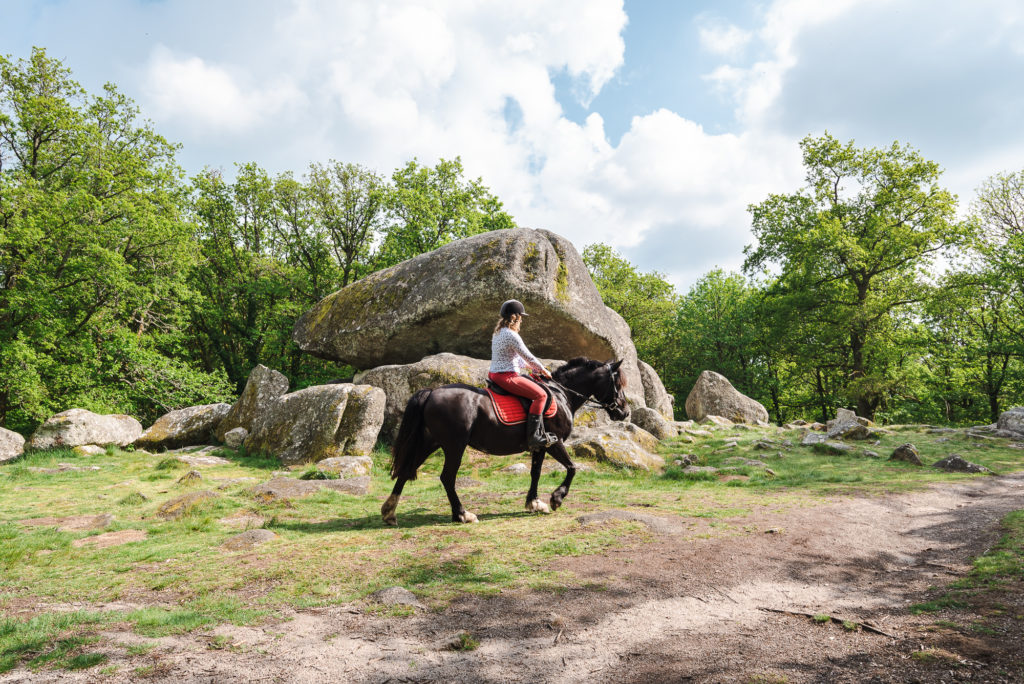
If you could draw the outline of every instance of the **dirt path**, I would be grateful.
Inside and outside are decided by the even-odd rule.
[[[664,681],[725,682],[1017,682],[1024,671],[1022,597],[1006,610],[1015,633],[963,636],[963,631],[935,629],[936,615],[910,616],[906,606],[928,599],[928,587],[944,586],[968,570],[970,558],[985,552],[998,537],[998,522],[1007,512],[1024,507],[1024,473],[901,495],[842,499],[835,504],[748,516],[737,521],[747,532],[718,539],[695,539],[685,534],[657,534],[657,541],[600,555],[562,560],[589,587],[556,594],[526,591],[457,601],[443,612],[389,619],[365,616],[358,609],[334,608],[296,612],[286,621],[257,628],[222,626],[209,633],[163,638],[145,661],[155,666],[144,672],[150,681],[385,682],[641,682]],[[63,674],[62,681],[115,681],[131,679],[140,659],[124,660],[122,645],[146,640],[128,633],[106,633],[117,675]],[[890,637],[764,609],[836,616],[876,626]],[[463,630],[480,641],[473,651],[454,651],[446,646]],[[54,676],[19,671],[0,677],[0,682],[45,680]]]

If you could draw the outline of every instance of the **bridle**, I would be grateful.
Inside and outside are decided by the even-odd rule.
[[[585,395],[566,386],[553,378],[549,378],[547,381],[558,385],[561,389],[582,399],[585,406],[588,402],[594,406],[609,411],[622,409],[616,404],[617,396],[611,401],[602,402],[591,395]],[[612,380],[613,386],[617,385],[617,380],[618,371],[612,371]]]

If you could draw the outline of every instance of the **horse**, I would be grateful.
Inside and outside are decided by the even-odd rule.
[[[440,478],[450,502],[453,522],[472,523],[479,519],[464,508],[455,490],[456,477],[467,445],[491,455],[507,455],[527,450],[526,432],[522,424],[508,426],[499,421],[486,391],[470,385],[458,383],[417,391],[407,403],[392,450],[391,476],[396,482],[392,492],[380,510],[385,525],[397,526],[396,508],[406,482],[415,479],[418,468],[439,448],[443,450],[445,459]],[[559,438],[552,446],[536,448],[531,453],[531,485],[526,498],[526,509],[535,512],[549,512],[560,507],[569,490],[576,468],[563,443],[571,434],[575,412],[592,398],[615,421],[625,420],[631,415],[623,392],[625,377],[618,371],[622,361],[600,362],[581,357],[572,359],[553,373],[552,381],[546,383],[557,406],[557,414],[545,420],[545,428]],[[537,490],[545,453],[549,453],[566,468],[565,478],[550,496],[550,507],[538,499]]]

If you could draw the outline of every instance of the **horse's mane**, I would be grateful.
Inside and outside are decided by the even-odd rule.
[[[605,363],[583,357],[577,357],[568,361],[567,363],[560,367],[552,374],[555,380],[562,381],[565,377],[576,374],[582,370],[591,371],[591,372],[604,365]],[[618,372],[617,377],[617,386],[623,389],[626,385],[626,379],[624,374]]]

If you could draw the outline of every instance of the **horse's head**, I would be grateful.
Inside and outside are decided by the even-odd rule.
[[[615,421],[627,420],[630,415],[630,410],[623,391],[626,383],[625,379],[620,370],[621,360],[606,363],[600,370],[602,377],[598,387],[603,388],[594,393],[595,398],[608,413],[609,417]]]

